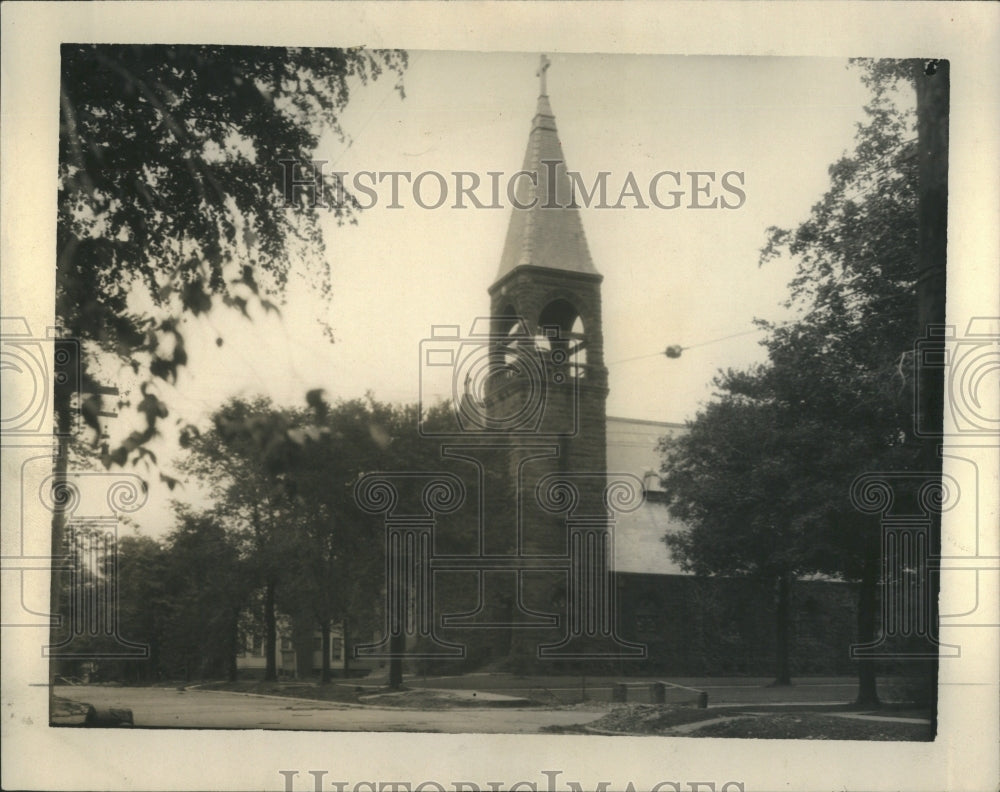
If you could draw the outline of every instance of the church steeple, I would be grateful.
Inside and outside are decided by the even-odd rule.
[[[512,212],[496,282],[500,281],[517,268],[528,266],[592,275],[599,275],[591,260],[578,209],[575,205],[573,192],[547,91],[546,73],[550,63],[543,54],[539,70],[540,92],[522,169],[526,173],[518,178],[515,195],[517,200]]]
[[[517,204],[512,211],[499,273],[489,289],[491,301],[491,335],[498,341],[493,352],[495,369],[500,373],[516,365],[523,353],[537,357],[543,381],[527,383],[505,375],[495,377],[487,400],[494,415],[516,414],[528,397],[542,399],[544,419],[533,431],[542,435],[563,435],[567,426],[574,427],[559,457],[572,470],[603,471],[605,467],[605,403],[607,395],[608,372],[604,364],[601,307],[601,276],[593,264],[583,231],[580,211],[573,201],[569,178],[546,89],[547,59],[543,55],[538,75],[541,90],[522,169],[533,177],[524,176],[518,181]]]
[[[489,375],[485,389],[486,411],[493,425],[505,429],[498,445],[504,486],[516,508],[518,551],[530,555],[573,557],[569,580],[607,580],[605,560],[583,560],[579,548],[609,548],[602,480],[607,476],[606,419],[608,372],[604,364],[601,306],[601,276],[594,266],[585,238],[579,209],[575,205],[561,144],[547,94],[546,75],[549,60],[543,56],[538,73],[540,92],[522,167],[528,175],[519,179],[499,271],[489,290],[491,305]],[[577,591],[561,577],[518,573],[516,605],[530,615],[547,614],[559,600],[567,604],[566,624],[583,624]],[[586,477],[591,484],[580,489],[572,520],[589,515],[572,524],[546,510],[539,494],[544,483],[555,476],[570,482]],[[565,639],[539,648],[540,652],[571,657],[592,656],[592,649]],[[612,612],[595,605],[587,619]]]

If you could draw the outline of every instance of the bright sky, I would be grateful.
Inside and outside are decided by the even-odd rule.
[[[803,219],[828,185],[827,166],[849,148],[867,96],[857,72],[840,59],[780,58],[554,55],[548,74],[548,91],[567,162],[588,184],[606,170],[612,203],[630,171],[645,193],[651,176],[661,171],[743,171],[746,202],[740,209],[583,209],[583,224],[595,267],[603,274],[604,350],[610,373],[609,415],[676,422],[691,418],[711,393],[710,380],[719,368],[742,367],[764,358],[757,333],[706,343],[751,330],[753,317],[780,319],[791,268],[787,262],[757,267],[768,225],[793,225]],[[403,182],[399,209],[388,209],[390,189],[387,181],[378,188],[379,204],[361,214],[357,226],[325,228],[334,292],[329,308],[302,282],[293,282],[282,317],[257,317],[253,323],[220,312],[188,324],[189,365],[169,400],[174,415],[198,422],[229,396],[266,394],[280,404],[302,405],[306,390],[323,387],[331,398],[353,398],[371,390],[381,401],[416,401],[419,382],[419,345],[435,324],[469,325],[488,310],[487,289],[496,274],[511,208],[487,209],[420,208]],[[342,120],[353,145],[324,139],[317,154],[328,171],[436,171],[448,175],[456,171],[515,173],[521,166],[538,95],[538,55],[412,51],[402,101],[387,79],[356,91]],[[153,502],[136,517],[147,533],[162,533],[164,512]],[[652,356],[672,343],[695,347],[676,359]],[[320,317],[333,327],[336,344],[323,337]],[[424,202],[433,201],[437,188],[427,181]]]

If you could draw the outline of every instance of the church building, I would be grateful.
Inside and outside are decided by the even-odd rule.
[[[543,56],[540,91],[498,270],[489,288],[490,314],[467,355],[447,356],[456,387],[455,426],[439,436],[442,476],[458,483],[464,506],[450,513],[404,517],[386,510],[386,581],[383,635],[372,643],[353,647],[353,668],[375,668],[402,657],[410,671],[447,674],[484,668],[538,673],[653,674],[691,676],[722,674],[770,675],[775,668],[774,592],[770,582],[746,578],[701,578],[687,573],[672,558],[662,538],[684,527],[670,515],[660,484],[659,439],[685,431],[682,424],[608,416],[609,372],[605,362],[601,296],[603,276],[591,256],[547,92]],[[815,580],[796,587],[791,626],[792,644],[804,650],[792,673],[851,673],[848,649],[854,634],[854,591],[848,584]],[[292,652],[281,664],[307,674],[311,654],[299,663]],[[346,656],[333,658],[342,669]]]
[[[684,572],[671,557],[662,537],[684,527],[669,515],[659,481],[659,439],[685,430],[682,424],[606,416],[609,375],[605,362],[601,298],[603,277],[590,254],[546,88],[547,59],[543,55],[539,76],[542,82],[523,163],[517,191],[497,274],[489,288],[493,349],[485,401],[488,424],[502,434],[508,487],[486,516],[484,531],[503,518],[489,516],[517,510],[517,534],[496,545],[497,552],[513,552],[520,558],[521,570],[481,571],[483,599],[508,603],[507,624],[528,628],[557,609],[560,639],[547,643],[528,629],[515,628],[509,652],[524,653],[537,644],[539,660],[563,660],[631,673],[772,673],[774,652],[773,593],[768,584],[748,579],[697,578]],[[853,637],[853,594],[849,585],[811,581],[796,603],[792,632],[817,667],[797,669],[801,672],[849,672],[847,648]],[[615,481],[635,490],[632,502],[615,509]],[[573,507],[552,509],[545,497],[569,492]],[[567,558],[565,573],[540,560]],[[502,592],[518,589],[512,610]],[[496,585],[501,574],[511,578],[507,586]],[[565,579],[568,585],[552,585],[552,579]]]

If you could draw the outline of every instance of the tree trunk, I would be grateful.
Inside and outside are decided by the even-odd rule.
[[[389,671],[389,687],[394,690],[401,689],[403,682],[403,659],[406,649],[406,635],[407,619],[413,593],[408,587],[403,590],[400,601],[385,603],[390,610],[389,629],[389,646],[390,650]],[[398,556],[392,560],[393,568],[412,571],[413,560],[405,545],[397,550]],[[393,617],[393,606],[397,609],[395,621]]]
[[[154,636],[149,639],[150,654],[148,663],[142,664],[142,676],[147,682],[151,682],[158,678],[160,669],[160,651],[158,638]]]
[[[876,536],[866,539],[858,598],[857,621],[857,636],[859,644],[872,644],[876,639],[878,598],[878,586],[880,574],[880,552]],[[878,706],[876,657],[862,657],[857,659],[858,665],[858,692],[856,703],[863,706]]]
[[[924,337],[931,325],[943,325],[945,320],[948,183],[948,153],[950,98],[950,70],[948,61],[933,61],[916,75],[919,185],[918,312],[918,338]],[[938,453],[938,437],[943,434],[944,367],[923,365],[918,368],[920,400],[916,408],[923,413],[915,417],[929,436],[922,439],[920,451],[921,469],[927,472],[941,472],[941,459]],[[932,640],[938,638],[938,605],[939,575],[930,567],[927,571],[927,585],[934,587],[924,601],[929,603],[928,623]],[[935,566],[940,555],[941,541],[940,513],[931,509],[928,543],[929,567]],[[935,729],[937,721],[937,691],[938,661],[935,657],[930,663],[927,695],[930,702]],[[941,355],[944,350],[944,339],[939,337],[936,352]]]
[[[320,684],[328,684],[331,680],[331,665],[330,660],[331,638],[330,623],[328,619],[320,625],[321,635],[321,650],[322,654],[320,680]]]
[[[238,609],[231,622],[230,627],[230,637],[227,655],[227,680],[234,683],[238,677],[237,657],[239,640],[238,617]]]
[[[778,576],[776,619],[776,656],[777,664],[775,685],[791,685],[790,662],[790,606],[792,578],[790,573],[785,572]]]
[[[51,546],[52,567],[50,578],[50,612],[53,616],[50,627],[50,644],[54,646],[59,643],[60,637],[64,630],[70,627],[69,621],[73,614],[62,612],[61,604],[63,585],[63,576],[59,568],[59,559],[66,555],[65,538],[67,521],[65,509],[61,506],[62,498],[53,498],[55,508],[53,512]],[[68,471],[68,440],[72,427],[72,390],[79,384],[75,381],[61,385],[56,383],[53,394],[57,431],[57,448],[54,467],[53,487],[62,486]],[[57,675],[62,673],[62,661],[55,657],[50,657],[49,670],[50,695]],[[76,356],[71,365],[66,366],[66,371],[76,371],[80,361]]]
[[[343,672],[345,679],[350,678],[350,670],[351,654],[352,654],[348,619],[343,619],[342,626],[343,648],[344,653]]]
[[[401,628],[399,633],[390,634],[390,652],[391,656],[389,662],[389,687],[394,690],[398,690],[402,687],[403,679],[403,654],[405,651],[405,645],[406,637]]]
[[[265,625],[264,648],[266,661],[264,681],[277,681],[276,654],[277,637],[275,595],[276,583],[273,578],[269,578],[266,583],[265,592],[265,608],[264,617]]]

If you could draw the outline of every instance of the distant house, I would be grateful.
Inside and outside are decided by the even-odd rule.
[[[298,635],[300,645],[296,646],[290,620],[283,616],[279,618],[278,645],[276,664],[279,675],[294,678],[307,678],[318,673],[322,667],[322,636],[319,630]],[[346,658],[342,629],[333,627],[330,636],[330,668],[333,675],[342,677],[349,666],[352,675],[368,673],[380,665],[378,661],[354,658]],[[262,676],[266,667],[266,642],[260,634],[250,632],[244,635],[243,650],[237,653],[236,663],[238,672],[244,676]]]

